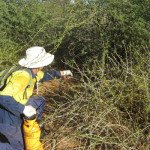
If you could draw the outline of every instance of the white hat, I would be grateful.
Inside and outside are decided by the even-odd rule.
[[[29,68],[37,68],[46,66],[50,64],[51,64],[54,59],[54,55],[51,54],[46,52],[44,48],[43,47],[35,46],[33,47],[32,47],[26,50],[26,57],[21,59],[22,60],[18,60],[20,61],[18,62],[21,66]]]

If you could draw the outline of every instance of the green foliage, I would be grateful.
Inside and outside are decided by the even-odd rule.
[[[24,50],[29,47],[34,45],[49,46],[54,45],[56,40],[62,31],[64,22],[64,19],[60,17],[64,14],[63,13],[64,9],[56,3],[49,4],[49,2],[44,3],[40,3],[37,1],[27,1],[11,2],[7,2],[1,1],[0,5],[1,9],[1,25],[0,27],[1,31],[0,33],[3,38],[1,38],[0,43],[2,45],[1,50],[1,57],[5,62],[5,59],[15,62],[20,56],[24,55]],[[7,55],[9,50],[10,57],[4,57]]]
[[[80,62],[89,64],[96,57],[103,63],[103,67],[107,60],[106,56],[114,53],[118,53],[123,58],[125,58],[126,52],[131,52],[134,54],[135,50],[142,52],[145,48],[149,47],[150,41],[149,42],[150,37],[149,22],[148,18],[141,14],[145,14],[145,9],[141,9],[138,2],[134,4],[130,1],[109,1],[102,3],[102,1],[98,1],[89,5],[84,5],[81,3],[77,3],[72,9],[70,16],[71,16],[68,21],[66,29],[64,33],[63,38],[64,39],[61,43],[61,45],[57,51],[59,56],[61,52],[61,59],[64,54],[65,59],[68,55],[68,57],[76,60],[79,64]],[[141,2],[141,7],[145,6],[149,5],[149,1]],[[147,9],[146,14],[148,13]]]
[[[17,55],[22,54],[22,51],[28,47],[34,45],[40,45],[45,47],[49,50],[54,53],[55,51],[56,56],[60,56],[63,61],[67,56],[71,59],[75,59],[75,61],[80,62],[88,63],[92,61],[93,57],[97,57],[102,62],[103,66],[107,60],[105,55],[110,55],[117,52],[119,54],[124,57],[126,52],[132,50],[133,54],[135,46],[137,50],[142,51],[145,47],[149,46],[150,33],[149,28],[149,1],[145,0],[141,2],[133,0],[121,1],[105,1],[100,0],[90,1],[84,3],[84,1],[78,1],[74,4],[72,4],[67,1],[57,1],[57,0],[41,2],[35,0],[31,1],[7,2],[1,1],[1,34],[4,38],[0,42],[4,45],[0,48],[8,49],[8,45],[14,45],[15,51],[18,51]],[[56,58],[60,59],[59,57]]]

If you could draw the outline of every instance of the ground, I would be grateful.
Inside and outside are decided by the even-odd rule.
[[[66,125],[66,121],[63,120],[66,119],[63,115],[56,112],[59,108],[61,106],[66,103],[66,98],[65,94],[68,94],[70,91],[70,85],[78,83],[74,80],[76,79],[69,79],[69,80],[65,78],[61,79],[54,79],[56,80],[46,82],[41,84],[39,90],[39,95],[42,95],[46,100],[46,106],[43,114],[43,118],[44,118],[41,123],[42,124],[42,128],[41,139],[44,146],[44,150],[48,150],[52,149],[59,150],[70,150],[78,148],[80,145],[81,147],[81,141],[78,139],[73,135],[74,129],[73,127],[68,127],[68,125]]]

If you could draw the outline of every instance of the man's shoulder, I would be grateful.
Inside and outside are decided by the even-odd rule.
[[[12,73],[12,78],[13,76],[16,77],[25,77],[31,79],[32,78],[32,74],[30,70],[28,69],[18,69],[20,70],[16,70],[16,71]]]

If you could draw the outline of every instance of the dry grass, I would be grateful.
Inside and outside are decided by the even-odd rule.
[[[42,140],[44,144],[44,149],[47,150],[53,149],[62,150],[66,149],[70,150],[76,147],[77,147],[81,146],[81,142],[73,135],[74,129],[74,127],[69,127],[65,126],[62,122],[64,122],[64,119],[63,115],[57,115],[56,109],[57,110],[58,108],[56,107],[59,107],[60,103],[64,103],[66,100],[66,93],[67,95],[70,91],[70,88],[72,85],[78,83],[73,79],[62,79],[58,80],[56,79],[42,84],[39,89],[39,94],[45,97],[46,97],[46,107],[43,116],[44,116],[43,127],[43,138]],[[59,121],[62,120],[63,120],[63,121]]]
[[[105,66],[105,72],[100,66],[99,62],[93,64],[91,69],[88,68],[80,71],[78,66],[77,69],[80,81],[74,78],[66,79],[56,79],[42,84],[39,90],[39,94],[44,96],[46,99],[46,107],[44,113],[42,136],[42,140],[45,148],[45,150],[50,150],[48,149],[57,150],[61,149],[64,150],[127,150],[150,150],[150,117],[148,112],[149,102],[149,88],[150,82],[148,74],[150,70],[148,68],[149,57],[144,57],[141,61],[133,66],[131,62],[126,63],[123,61],[119,63],[113,59],[111,66]]]
[[[45,150],[74,150],[72,149],[81,150],[104,150],[108,149],[117,150],[131,149],[140,150],[148,150],[149,146],[148,141],[149,143],[149,129],[146,134],[143,130],[150,127],[146,124],[144,129],[139,129],[135,125],[129,118],[128,120],[127,114],[131,116],[130,112],[121,111],[114,104],[116,101],[113,102],[105,100],[99,89],[106,91],[106,85],[111,88],[111,82],[104,80],[101,83],[101,88],[99,87],[94,88],[95,85],[91,83],[76,82],[75,80],[64,80],[60,79],[59,80],[55,80],[42,84],[38,92],[45,97],[47,102],[45,112],[44,110],[44,115],[42,135],[42,141],[44,145]],[[107,95],[105,92],[105,96]]]

